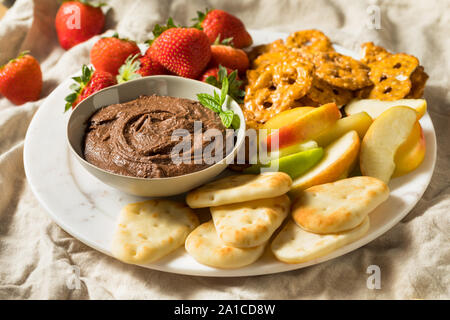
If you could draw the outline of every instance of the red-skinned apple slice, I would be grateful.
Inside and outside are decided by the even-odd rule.
[[[330,103],[321,106],[311,111],[306,113],[300,117],[293,120],[293,122],[282,127],[279,130],[272,133],[266,138],[266,145],[269,151],[274,151],[278,149],[284,148],[294,144],[309,140],[312,140],[324,131],[333,125],[337,120],[341,118],[341,113],[335,103]],[[278,141],[278,148],[276,145]]]

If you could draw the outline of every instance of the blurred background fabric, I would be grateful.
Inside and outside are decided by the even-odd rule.
[[[44,85],[40,101],[15,106],[0,96],[0,299],[359,299],[450,299],[450,98],[449,64],[450,50],[449,32],[450,18],[450,0],[382,0],[378,1],[330,0],[230,0],[226,1],[178,0],[167,1],[147,0],[106,0],[107,19],[105,31],[117,30],[121,36],[141,41],[147,40],[155,23],[164,23],[170,15],[180,24],[188,24],[197,11],[206,7],[226,10],[242,19],[249,29],[262,29],[285,32],[315,28],[322,30],[335,42],[349,49],[358,50],[361,43],[370,40],[395,52],[407,52],[418,57],[430,76],[425,94],[438,139],[438,158],[432,182],[415,208],[397,225],[384,235],[360,249],[341,257],[318,265],[295,271],[272,275],[238,278],[213,278],[186,276],[154,271],[121,263],[86,246],[59,228],[49,217],[33,195],[24,175],[22,154],[24,137],[30,120],[45,98],[60,82],[79,70],[83,63],[89,63],[89,51],[98,36],[67,51],[59,47],[54,26],[54,19],[61,0],[17,0],[0,21],[0,65],[27,48],[40,61],[44,79]],[[381,268],[381,289],[372,290],[367,287],[367,267],[376,264]],[[381,29],[369,28],[373,9],[381,11]],[[72,277],[78,272],[82,285],[78,288],[69,285]],[[55,107],[55,112],[62,112],[63,105]]]

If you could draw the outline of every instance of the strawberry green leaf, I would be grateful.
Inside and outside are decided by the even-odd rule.
[[[77,0],[80,2],[86,5],[96,8],[98,8],[106,5],[106,3],[100,2],[94,2],[87,0]],[[67,0],[63,1],[65,2]]]
[[[230,37],[222,40],[222,41],[220,40],[221,36],[219,33],[213,44],[214,45],[222,45],[234,47],[233,41],[233,37]]]
[[[83,83],[87,83],[90,79],[91,78],[91,74],[92,70],[88,67],[89,66],[83,65],[82,70],[82,74],[81,79]]]
[[[227,77],[227,73],[228,73],[227,69],[221,65],[219,65],[218,78],[219,83],[222,83],[223,81],[223,79]]]
[[[206,17],[207,15],[212,9],[205,8],[205,12],[199,11],[197,11],[197,17],[192,19],[193,22],[197,22],[195,24],[190,27],[195,28],[202,30],[203,30],[202,23]]]
[[[174,23],[173,18],[169,17],[169,18],[166,25],[162,25],[156,24],[152,32],[154,38],[147,41],[145,42],[151,45],[156,38],[160,36],[163,32],[172,28],[177,28],[181,26],[178,26]]]
[[[228,80],[230,84],[234,82],[235,80],[236,82],[237,74],[237,70],[234,70],[233,72],[228,75]]]
[[[119,84],[128,81],[140,78],[143,77],[138,72],[141,66],[141,64],[138,58],[141,54],[137,54],[135,55],[131,55],[127,58],[125,62],[119,69],[119,73],[116,78]]]
[[[82,78],[78,76],[79,77],[72,77],[72,79],[78,83],[82,83]]]
[[[214,76],[210,76],[206,78],[205,82],[216,87],[219,87],[219,83],[216,77]]]
[[[239,103],[243,103],[243,99],[246,93],[241,89],[243,81],[237,79],[237,70],[234,70],[228,77],[229,88],[228,93],[235,101]],[[218,76],[219,80],[213,76],[209,76],[205,81],[210,84],[220,89],[223,88],[221,84],[227,72],[225,67],[219,65],[219,69]]]
[[[80,89],[80,85],[78,83],[74,83],[70,85],[69,88],[71,90],[76,92]]]
[[[241,90],[242,82],[243,81],[237,80],[237,70],[235,70],[228,76],[229,86],[229,94],[236,102],[241,103],[243,102],[243,99],[245,95],[245,91]]]
[[[220,38],[221,34],[218,34],[218,35],[215,40],[212,44],[213,45],[219,45],[220,43]]]
[[[22,58],[26,55],[30,53],[30,51],[28,50],[24,50],[26,51],[23,51],[15,58],[10,59],[9,61],[2,65],[0,65],[0,69],[7,65],[7,64],[12,63]]]
[[[65,108],[64,112],[67,112],[72,107],[72,103],[68,102],[65,104]]]
[[[65,101],[68,102],[70,102],[71,103],[75,101],[77,97],[77,94],[75,93],[71,93],[73,94],[69,94],[66,98],[65,96]]]
[[[225,45],[232,46],[233,48],[234,44],[233,41],[233,37],[228,37],[230,38],[223,39],[220,44]]]
[[[94,70],[83,64],[82,69],[82,75],[80,76],[75,77],[71,78],[76,82],[71,84],[69,88],[73,92],[65,98],[66,103],[65,108],[65,112],[68,111],[73,104],[77,99],[79,95],[90,81],[93,73],[94,73]]]
[[[113,34],[109,36],[109,35],[102,37],[102,39],[109,38],[116,38],[123,41],[135,43],[136,42],[127,38],[121,38],[117,32],[114,32]]]

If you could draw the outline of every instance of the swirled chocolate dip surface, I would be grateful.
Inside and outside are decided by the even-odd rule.
[[[84,154],[86,160],[97,167],[117,174],[147,178],[156,178],[177,176],[204,169],[209,165],[203,162],[194,164],[194,148],[201,146],[202,150],[213,142],[202,140],[194,144],[194,121],[202,121],[202,132],[211,129],[218,129],[225,137],[225,128],[217,114],[193,100],[154,95],[152,96],[142,96],[135,100],[120,104],[111,105],[98,110],[89,120],[85,137]],[[191,136],[192,148],[187,152],[179,153],[185,157],[188,156],[191,161],[184,161],[178,164],[173,162],[171,155],[175,146],[180,143],[181,139],[172,141],[172,132],[178,129],[186,129]]]

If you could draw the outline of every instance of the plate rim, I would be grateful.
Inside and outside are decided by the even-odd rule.
[[[239,270],[245,269],[225,269],[211,268],[215,272],[204,274],[204,269],[197,272],[188,272],[175,269],[166,266],[162,267],[157,265],[139,265],[139,266],[153,270],[185,275],[209,277],[235,277],[254,276],[286,272],[300,269],[325,262],[352,252],[376,239],[391,229],[410,213],[420,200],[427,189],[433,176],[437,158],[437,149],[436,132],[431,118],[428,112],[424,116],[430,122],[432,133],[432,137],[431,146],[427,140],[427,153],[431,152],[430,147],[433,147],[432,160],[432,165],[429,171],[427,171],[426,187],[421,192],[417,194],[417,198],[413,204],[408,204],[403,213],[390,220],[385,226],[372,233],[365,236],[320,258],[312,260],[308,262],[299,264],[286,264],[280,261],[284,266],[283,270],[275,270],[275,271],[260,269],[247,274],[239,274]],[[93,249],[112,257],[111,253],[98,246],[90,240],[78,235],[76,231],[56,214],[42,197],[30,177],[32,169],[30,167],[29,162],[31,164],[28,144],[30,143],[30,128],[34,127],[34,123],[38,121],[39,114],[43,108],[54,96],[58,94],[58,89],[60,89],[70,81],[70,77],[60,83],[46,98],[37,111],[34,116],[28,127],[24,142],[23,158],[24,168],[28,183],[34,195],[47,212],[54,222],[66,232],[81,242]],[[335,44],[337,49],[347,52],[352,52],[354,56],[358,56],[355,52]],[[286,37],[287,33],[273,32],[269,32],[275,35],[282,37]],[[249,30],[252,35],[256,33],[263,33],[267,34],[267,31],[255,30]],[[344,252],[339,252],[345,248]],[[65,153],[70,150],[64,150]]]

